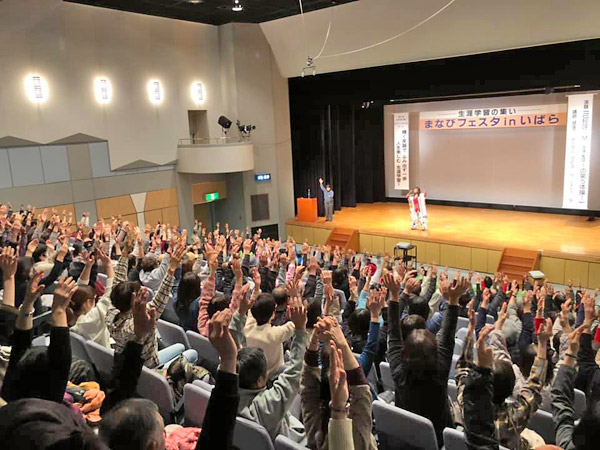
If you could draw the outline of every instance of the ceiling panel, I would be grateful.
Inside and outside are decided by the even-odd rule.
[[[260,23],[299,14],[300,10],[298,0],[239,0],[244,10],[240,12],[232,11],[233,0],[196,0],[200,3],[193,3],[188,0],[62,0],[67,2],[76,3],[169,18],[215,25],[220,25],[233,22],[242,23]],[[303,7],[305,13],[341,4],[353,2],[357,0],[303,0]]]

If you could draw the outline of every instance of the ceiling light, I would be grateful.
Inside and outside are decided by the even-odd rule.
[[[234,6],[232,7],[232,11],[239,12],[243,10],[243,6],[240,4],[239,0],[234,0]]]
[[[46,81],[41,76],[37,75],[30,75],[25,80],[25,85],[28,97],[32,102],[37,103],[44,103],[48,98],[48,85]]]
[[[198,4],[203,3],[203,0],[187,0],[190,2],[188,3],[194,4]]]

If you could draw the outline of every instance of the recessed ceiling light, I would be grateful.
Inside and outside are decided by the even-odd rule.
[[[234,6],[232,7],[232,11],[239,12],[243,10],[243,6],[240,4],[239,0],[234,0]]]
[[[194,4],[198,4],[203,3],[203,0],[188,0],[189,3]]]

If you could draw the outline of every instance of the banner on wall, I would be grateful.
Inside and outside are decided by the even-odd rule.
[[[563,196],[563,208],[578,209],[588,209],[589,178],[592,129],[593,94],[577,94],[568,96],[568,116],[565,155],[565,166]]]
[[[565,126],[567,122],[567,104],[551,104],[547,105],[501,107],[486,107],[471,109],[425,112],[420,113],[419,120],[419,129],[430,131],[442,130],[475,129],[511,128],[532,127]]]
[[[394,173],[395,181],[394,185],[396,190],[409,190],[409,113],[394,113],[394,165],[395,169]]]

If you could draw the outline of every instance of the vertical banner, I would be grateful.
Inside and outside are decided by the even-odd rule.
[[[394,113],[394,177],[395,181],[394,185],[396,190],[409,190],[409,113]]]
[[[593,94],[577,94],[568,96],[568,109],[565,160],[565,166],[563,196],[563,208],[576,209],[588,209],[589,178],[592,125]]]

